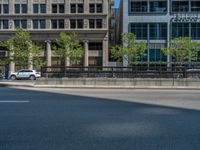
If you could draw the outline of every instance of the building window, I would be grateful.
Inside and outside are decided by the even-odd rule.
[[[23,14],[27,13],[28,10],[27,5],[28,4],[15,4],[15,13],[18,14],[23,13]]]
[[[83,28],[83,19],[76,19],[78,20],[74,19],[70,19],[70,28],[74,28],[72,29],[79,28]]]
[[[27,29],[27,20],[25,19],[18,19],[14,20],[15,29],[16,28],[22,28]]]
[[[15,29],[16,28],[20,28],[21,24],[20,26],[20,20],[14,20]]]
[[[33,13],[39,13],[39,4],[33,4]]]
[[[46,4],[40,4],[37,3],[33,4],[33,13],[46,13]]]
[[[15,12],[16,14],[20,13],[20,4],[15,4]]]
[[[173,1],[172,4],[172,12],[185,12],[189,11],[189,1]]]
[[[91,13],[95,13],[95,4],[89,4],[89,12]]]
[[[52,13],[57,13],[57,4],[52,4]]]
[[[189,36],[189,23],[172,23],[172,38],[179,37]]]
[[[40,24],[40,28],[42,29],[45,29],[46,27],[46,20],[45,19],[41,19],[39,20]]]
[[[28,11],[27,4],[21,4],[22,9],[22,13],[27,13]]]
[[[191,1],[191,11],[194,11],[192,12],[196,11],[200,11],[200,1]]]
[[[89,19],[89,28],[95,28],[95,19]]]
[[[72,4],[70,5],[71,7],[71,13],[76,13],[76,4]]]
[[[89,28],[102,28],[102,19],[89,19]]]
[[[89,50],[103,50],[103,46],[102,42],[89,42],[88,47]]]
[[[57,29],[58,28],[57,24],[57,20],[56,19],[52,19],[54,20],[51,20],[51,24],[53,25],[51,25],[53,29]]]
[[[64,19],[59,19],[58,21],[58,25],[59,29],[64,29]]]
[[[167,1],[150,1],[150,10],[148,11],[158,13],[163,13],[167,11]]]
[[[9,5],[7,4],[3,4],[3,12],[4,14],[8,14],[9,12]]]
[[[83,19],[78,19],[77,22],[77,28],[83,28]]]
[[[64,29],[64,19],[52,19],[51,22],[52,26],[51,24],[52,28],[53,29]]]
[[[33,29],[45,29],[46,27],[46,23],[45,19],[33,19]]]
[[[153,40],[160,40],[167,39],[167,23],[152,23],[150,24],[149,25],[149,38]]]
[[[96,28],[102,28],[102,19],[96,19]]]
[[[89,4],[89,12],[92,13],[102,13],[103,9],[102,8],[102,4]]]
[[[195,40],[196,39],[198,39],[199,41],[200,37],[200,23],[191,23],[191,38]]]
[[[147,12],[147,1],[130,1],[130,11],[131,13],[135,12],[139,13],[143,12]]]
[[[71,13],[83,13],[84,11],[84,9],[83,4],[72,4],[70,5],[71,7]]]
[[[102,4],[96,4],[96,12],[98,13],[102,13]]]
[[[70,28],[71,28],[75,29],[76,27],[76,20],[75,19],[71,19],[70,22]]]
[[[0,58],[1,58],[4,57],[2,58],[6,57],[6,52],[4,51],[0,51]]]
[[[65,11],[65,9],[64,4],[59,4],[59,13],[64,13]]]
[[[89,64],[89,66],[102,66],[102,62],[103,64],[102,59],[103,61],[102,57],[90,57],[88,58]]]
[[[84,7],[83,9],[83,4],[78,4],[78,13],[83,13]]]
[[[34,19],[33,22],[33,29],[38,29],[39,27],[38,19]]]
[[[130,29],[129,29],[132,34],[133,32],[136,36],[136,39],[145,40],[147,40],[147,23],[131,23],[130,25]]]
[[[46,4],[40,4],[40,13],[46,13]]]
[[[9,27],[8,22],[10,22],[6,19],[2,19],[4,20],[0,20],[0,29],[8,29]]]
[[[52,13],[64,13],[65,11],[65,9],[64,4],[52,4]]]
[[[21,28],[27,29],[25,28],[27,28],[27,20],[23,19],[22,21],[21,19]]]
[[[162,49],[149,49],[149,56],[150,62],[165,61],[166,61],[166,57],[162,51],[160,50]]]

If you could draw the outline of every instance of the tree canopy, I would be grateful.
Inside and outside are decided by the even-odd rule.
[[[192,61],[196,61],[198,58],[198,54],[200,51],[200,43],[192,40],[191,39],[190,37],[177,37],[172,40],[169,46],[170,47],[164,48],[162,50],[165,55],[169,55],[173,57],[176,62],[183,62],[188,61],[188,62]]]
[[[20,29],[17,29],[16,33],[7,40],[3,41],[0,42],[0,46],[4,47],[9,50],[9,53],[10,57],[5,60],[6,62],[10,63],[11,61],[15,63],[15,64],[24,68],[28,67],[29,64],[28,64],[30,56],[31,55],[33,62],[33,66],[35,61],[35,63],[35,65],[40,65],[38,64],[36,64],[36,62],[38,63],[39,59],[40,59],[39,57],[41,53],[41,46],[39,46],[35,44],[31,41],[29,32],[28,32],[23,29],[19,28]]]
[[[111,50],[111,57],[115,59],[115,60],[122,61],[124,58],[125,60],[123,61],[127,61],[129,66],[132,63],[137,62],[138,58],[142,56],[144,53],[146,48],[146,43],[144,42],[140,42],[136,41],[136,36],[132,33],[123,33],[122,36],[122,44],[120,45],[115,45]]]
[[[84,51],[82,45],[80,44],[78,39],[77,38],[77,34],[73,32],[74,33],[68,34],[64,33],[66,32],[61,32],[59,38],[58,40],[57,38],[55,45],[54,44],[53,49],[54,51],[56,56],[58,56],[61,60],[65,62],[68,59],[70,59],[71,62],[75,62],[79,60],[83,57]]]

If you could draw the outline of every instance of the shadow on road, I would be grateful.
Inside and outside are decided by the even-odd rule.
[[[91,97],[79,96],[53,93],[49,92],[35,91],[0,87],[0,101],[9,101],[13,100],[18,101],[29,101],[29,103],[0,103],[0,150],[196,150],[200,149],[200,145],[199,141],[200,137],[200,111],[176,108],[166,107],[147,104],[141,104],[133,102],[114,101],[114,100]]]

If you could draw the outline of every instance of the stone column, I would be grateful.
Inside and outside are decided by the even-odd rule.
[[[9,14],[14,14],[14,0],[9,0]]]
[[[65,14],[70,14],[70,0],[65,0]]]
[[[70,19],[69,18],[65,18],[65,29],[70,29]]]
[[[31,53],[30,52],[28,59],[28,69],[32,70],[33,68],[33,58]]]
[[[13,62],[11,62],[9,66],[9,73],[11,73],[15,72],[15,63]]]
[[[66,66],[69,67],[70,65],[70,58],[68,56],[65,60],[65,68]]]
[[[84,53],[85,51],[84,56],[84,66],[87,67],[88,67],[88,41],[86,39],[84,42]]]
[[[109,4],[107,0],[103,0],[103,13],[108,14],[109,12],[108,13],[109,8]]]
[[[49,41],[45,41],[46,43],[46,53],[47,63],[47,67],[51,67],[52,63],[51,56],[52,58],[51,45],[51,41],[47,40]]]
[[[108,66],[108,37],[106,36],[103,41],[103,66]]]
[[[12,61],[11,62],[9,66],[9,73],[11,73],[15,72],[15,63]],[[9,56],[11,60],[13,59],[13,53],[10,53],[10,56]]]
[[[32,3],[34,2],[31,1],[27,1],[28,14],[32,14],[32,9],[33,7]]]
[[[87,14],[89,13],[89,0],[84,0],[84,13]]]
[[[89,29],[89,19],[84,19],[84,29]]]
[[[51,14],[51,0],[48,0],[46,1],[46,5],[47,9],[46,7],[47,11],[46,9],[47,14]]]
[[[47,14],[51,14],[51,0],[47,0],[46,3],[46,10]],[[51,29],[51,19],[47,17],[46,22],[46,29]]]

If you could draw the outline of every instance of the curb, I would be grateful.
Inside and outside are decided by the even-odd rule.
[[[14,82],[16,83],[10,82],[0,82],[0,87],[23,87],[40,88],[85,88],[108,89],[174,89],[181,90],[181,89],[200,90],[200,87],[192,86],[161,86],[110,86],[94,85],[63,85],[59,84],[55,85],[37,85],[34,83],[20,83]]]

